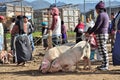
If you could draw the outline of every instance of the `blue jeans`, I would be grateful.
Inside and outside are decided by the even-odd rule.
[[[91,50],[90,59],[90,60],[94,59],[95,51],[96,50]]]
[[[3,36],[0,35],[0,51],[2,51],[3,50],[4,40]]]
[[[29,34],[28,36],[31,44],[32,52],[34,49],[34,43],[32,34]]]

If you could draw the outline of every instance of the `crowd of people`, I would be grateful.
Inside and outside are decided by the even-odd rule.
[[[11,23],[9,31],[11,35],[11,51],[10,49],[9,53],[10,51],[13,56],[13,63],[17,63],[17,65],[25,65],[25,62],[32,59],[32,52],[34,49],[34,44],[33,40],[32,33],[34,30],[34,26],[28,21],[28,17],[27,16],[23,16],[20,15],[16,17],[13,17],[11,20],[12,23]],[[3,24],[2,22],[4,21],[4,17],[2,16],[0,16],[1,26],[0,25],[1,30],[0,28],[1,35],[0,38],[1,36],[0,45],[1,43],[0,47],[1,47],[0,51],[4,51],[3,50],[5,51],[4,46],[4,29]],[[3,58],[5,57],[1,55],[1,58]]]
[[[84,40],[84,37],[86,37],[85,41],[86,40],[90,43],[91,47],[91,52],[90,59],[92,60],[94,59],[94,55],[96,52],[98,56],[101,57],[102,63],[101,65],[97,67],[97,69],[102,70],[108,70],[109,68],[109,59],[107,49],[107,43],[109,36],[111,39],[111,44],[113,61],[113,65],[120,65],[120,56],[119,52],[120,42],[119,43],[120,37],[120,23],[120,11],[115,17],[114,13],[111,13],[111,21],[109,24],[109,17],[106,11],[105,5],[103,1],[100,1],[95,7],[95,9],[98,15],[95,22],[90,18],[87,15],[86,19],[86,23],[83,23],[79,17],[78,24],[75,28],[74,31],[76,34],[76,43],[77,43]],[[17,18],[13,18],[11,22],[12,22],[10,26],[11,42],[11,51],[13,55],[13,61],[17,63],[17,65],[23,65],[27,62],[26,61],[32,60],[32,53],[34,50],[34,45],[33,38],[32,34],[34,30],[34,27],[32,23],[30,22],[29,21],[27,16],[17,16]],[[59,10],[56,6],[52,6],[50,9],[50,13],[52,16],[52,20],[50,28],[48,25],[50,23],[46,22],[41,22],[42,28],[42,38],[44,50],[48,50],[50,45],[49,44],[48,36],[51,36],[52,40],[52,47],[59,46],[68,42],[67,37],[67,29],[65,25],[63,20],[60,19]],[[4,29],[3,25],[4,17],[2,16],[0,16],[0,51],[4,50]],[[52,31],[52,35],[49,34],[49,31]],[[85,36],[82,35],[84,34]]]

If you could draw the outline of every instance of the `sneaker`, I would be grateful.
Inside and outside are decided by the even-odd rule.
[[[92,62],[93,62],[96,60],[94,59],[89,60]]]
[[[98,70],[107,71],[108,69],[108,67],[102,66],[98,66],[97,68]]]

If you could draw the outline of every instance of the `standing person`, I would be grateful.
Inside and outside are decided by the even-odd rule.
[[[53,47],[61,44],[61,20],[59,14],[59,9],[56,7],[52,7],[51,9],[52,19],[52,23],[51,27],[52,33],[52,37]]]
[[[107,50],[106,43],[107,45],[108,35],[108,31],[109,21],[109,17],[107,13],[106,12],[105,5],[103,1],[100,1],[95,7],[96,11],[98,14],[97,21],[96,19],[95,26],[89,31],[88,31],[87,35],[86,33],[87,36],[92,33],[94,32],[96,35],[97,42],[98,48],[99,53],[102,57],[103,58],[102,65],[97,67],[97,69],[102,70],[108,70],[109,62]]]
[[[12,22],[10,26],[10,30],[11,38],[11,49],[12,53],[14,53],[13,49],[14,51],[13,41],[14,43],[14,38],[15,36],[11,34],[12,28],[14,27],[16,19],[14,18],[12,18],[11,22]]]
[[[97,44],[96,39],[96,35],[93,33],[89,36],[90,40],[91,50],[90,59],[91,61],[95,61],[94,57],[96,52],[97,60],[101,60],[101,56],[98,54],[98,50],[97,46],[96,42]],[[87,32],[92,28],[93,28],[95,24],[93,20],[91,18],[87,17],[86,20],[86,26],[87,30],[86,28]],[[92,43],[92,44],[91,45],[91,43]],[[94,43],[94,44],[93,45],[93,43]]]
[[[34,43],[32,33],[34,30],[34,26],[33,28],[32,22],[31,24],[28,20],[28,17],[27,16],[23,16],[24,22],[26,25],[27,23],[27,30],[28,28],[27,32],[31,45],[32,51],[34,51]]]
[[[88,29],[92,28],[90,21],[90,18],[88,17],[86,17],[86,25],[84,29],[85,33]]]
[[[62,39],[62,44],[68,43],[67,42],[67,30],[65,24],[64,26],[64,21],[61,21],[61,27]]]
[[[115,39],[115,35],[114,30],[115,32],[115,26],[114,28],[115,24],[114,26],[115,20],[115,19],[114,15],[115,17],[114,13],[111,13],[111,22],[109,28],[110,26],[109,31],[109,33],[111,41],[111,53],[113,50]]]
[[[116,65],[120,65],[120,10],[115,18],[115,21],[114,26],[116,29],[116,36],[114,46],[112,55],[113,61],[113,65],[115,66]],[[113,33],[114,33],[114,32],[113,31]]]
[[[90,19],[90,23],[92,28],[93,28],[95,24],[93,20],[92,19],[91,17]]]
[[[85,23],[81,22],[80,18],[79,21],[77,22],[79,22],[77,26],[75,27],[74,32],[76,32],[76,43],[80,42],[81,40],[82,42],[82,37],[84,30],[84,24]]]
[[[48,48],[48,38],[47,40],[48,36],[48,23],[47,22],[43,22],[41,23],[42,27],[42,32],[43,40],[43,44],[44,50],[47,50]]]
[[[19,15],[21,16],[17,16],[17,20],[18,19],[15,24],[15,25],[12,30],[11,33],[13,35],[15,35],[14,45],[15,47],[15,62],[17,62],[17,65],[25,65],[26,61],[28,61],[32,59],[32,50],[30,45],[30,41],[27,34],[28,30],[28,28],[27,23],[24,23],[23,20],[23,16]]]
[[[11,33],[12,29],[15,24],[16,20],[16,18],[12,18],[11,21],[10,29],[10,33]]]
[[[90,35],[90,42],[89,42],[91,47],[91,51],[90,58],[91,61],[94,61],[95,52],[97,48],[96,36],[94,34],[94,33]]]
[[[4,45],[4,32],[3,23],[2,25],[4,18],[3,16],[0,16],[0,53],[3,49]]]

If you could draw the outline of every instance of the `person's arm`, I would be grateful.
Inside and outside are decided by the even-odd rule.
[[[11,23],[9,32],[11,33],[11,31],[13,27],[13,23]]]
[[[32,34],[30,33],[34,32],[34,28],[32,24],[29,22],[29,25],[28,28],[29,26],[28,30],[28,34]]]
[[[90,30],[87,32],[90,34],[94,32],[99,28],[102,23],[102,18],[100,14],[97,18],[97,22],[96,20],[94,27]]]
[[[19,31],[19,30],[17,25],[14,25],[11,31],[12,36],[13,35],[20,32]]]
[[[77,28],[79,24],[75,27],[74,32],[78,32],[78,28]]]
[[[52,32],[55,28],[58,20],[57,16],[56,15],[55,17],[54,15],[51,27]]]
[[[68,32],[67,31],[67,29],[65,25],[64,26],[64,33]]]
[[[3,35],[4,33],[3,25],[1,23],[0,25],[0,35]]]
[[[34,26],[31,22],[30,24],[32,32],[34,31]]]

